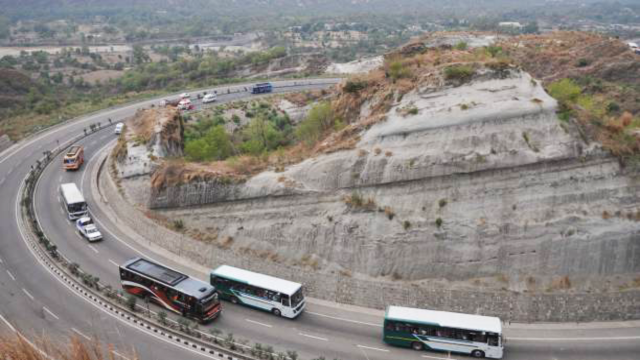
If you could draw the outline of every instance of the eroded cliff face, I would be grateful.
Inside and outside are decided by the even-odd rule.
[[[150,206],[171,220],[182,219],[187,227],[212,235],[212,245],[240,256],[255,256],[257,261],[273,261],[354,275],[409,280],[437,279],[464,280],[481,278],[522,279],[516,287],[530,281],[549,284],[560,275],[574,279],[640,273],[640,174],[629,172],[597,146],[585,142],[570,123],[560,122],[555,113],[557,104],[530,75],[515,69],[496,73],[484,68],[470,82],[460,86],[446,83],[423,85],[402,96],[402,100],[393,104],[383,118],[363,131],[353,149],[319,155],[279,172],[266,171],[241,183],[197,180],[185,185],[159,187],[151,193]],[[371,115],[366,102],[360,112],[363,118]]]

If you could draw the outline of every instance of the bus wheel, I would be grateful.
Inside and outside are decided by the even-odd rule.
[[[234,296],[231,296],[230,301],[234,304],[238,304],[239,302],[238,298]]]
[[[423,350],[423,343],[419,342],[412,342],[411,346],[412,348],[413,349],[418,351]]]
[[[477,358],[484,358],[485,356],[484,352],[480,350],[475,350],[471,352],[471,356]]]
[[[275,308],[272,311],[272,313],[276,316],[280,317],[281,315],[281,311],[279,309]]]

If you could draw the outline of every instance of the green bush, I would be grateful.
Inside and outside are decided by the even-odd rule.
[[[557,100],[562,104],[575,103],[581,95],[582,91],[579,85],[576,84],[573,80],[569,79],[564,79],[553,82],[549,86],[549,94]]]
[[[389,64],[389,68],[388,72],[390,77],[394,80],[397,80],[403,78],[407,78],[411,76],[412,75],[411,70],[404,65],[401,60],[394,60]]]
[[[314,106],[310,111],[306,119],[299,124],[295,132],[298,139],[305,142],[310,145],[315,143],[321,138],[325,131],[333,127],[335,122],[333,110],[329,102],[323,102]]]
[[[498,46],[492,46],[494,45],[485,47],[485,49],[489,54],[491,57],[495,57],[503,51],[502,47]]]
[[[217,125],[209,130],[204,137],[185,142],[185,154],[188,160],[193,161],[202,161],[223,160],[232,155],[232,146],[230,138],[225,129],[222,125]]]
[[[459,42],[455,45],[455,49],[458,50],[467,50],[468,48],[468,44],[466,42],[462,41],[460,42]]]
[[[367,81],[348,80],[343,88],[345,92],[350,93],[357,93],[362,90],[366,88],[367,84]]]
[[[450,80],[455,80],[464,82],[470,80],[473,75],[475,74],[475,70],[472,66],[468,65],[453,65],[445,68],[444,73],[445,79]]]

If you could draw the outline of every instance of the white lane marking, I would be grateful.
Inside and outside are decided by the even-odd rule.
[[[640,340],[640,336],[622,336],[618,337],[591,337],[569,338],[526,338],[512,337],[508,337],[508,340],[521,341],[545,342],[568,341],[595,341],[618,340]]]
[[[248,319],[244,319],[248,322],[259,325],[264,326],[270,328],[272,328],[272,325],[262,323]]]
[[[93,246],[89,244],[88,243],[88,247],[96,253],[96,254],[100,252]]]
[[[3,264],[3,261],[0,257],[0,264]]]
[[[103,149],[108,148],[106,147],[112,146],[110,145],[116,141],[117,140],[114,140],[109,142],[104,146],[102,147],[97,151],[95,153],[88,161],[88,163],[93,163],[94,159],[100,154],[102,153]],[[82,171],[83,171],[80,184],[80,191],[82,192],[84,188],[84,184],[85,178],[90,171],[88,171],[88,167],[84,167]]]
[[[307,334],[301,333],[298,334],[301,336],[302,336],[318,340],[325,341],[329,341],[327,340],[329,339],[320,337]]]
[[[110,259],[108,259],[109,262],[117,267],[119,267],[119,264]]]
[[[61,209],[63,208],[59,208],[60,213],[64,216],[65,214],[63,210]]]
[[[373,350],[378,351],[385,352],[389,352],[389,350],[385,349],[383,349],[372,347],[361,345],[357,345],[358,348]]]
[[[61,174],[59,177],[59,181],[57,182],[62,183],[63,176]]]
[[[130,360],[129,358],[125,356],[114,350],[110,351],[115,355],[122,358],[126,360]]]
[[[74,327],[70,327],[72,328],[70,329],[79,335],[85,338],[86,340],[91,341],[91,338],[88,336],[84,334],[75,328]]]
[[[445,358],[439,357],[435,357],[426,355],[422,355],[423,358],[427,358],[441,360],[456,360],[452,358],[451,357]]]
[[[12,330],[10,331],[16,332],[16,329],[3,317],[0,313],[0,320],[2,320],[5,324],[6,325]]]
[[[43,306],[43,310],[50,314],[53,317],[57,320],[59,320],[59,317],[52,312],[52,311],[47,308],[48,307]]]
[[[84,240],[83,236],[78,232],[75,232],[75,233],[80,239]]]
[[[0,184],[1,186],[4,182],[6,177],[2,177],[4,178],[0,179]]]
[[[7,274],[10,276],[13,281],[16,281],[16,279],[13,275],[9,270],[6,270]]]
[[[384,327],[380,324],[377,324],[365,322],[336,317],[318,313],[312,312],[307,310],[306,309],[304,313],[318,316],[342,321],[347,322],[364,325],[379,327]]]
[[[35,299],[26,289],[22,288],[22,290],[33,302]]]

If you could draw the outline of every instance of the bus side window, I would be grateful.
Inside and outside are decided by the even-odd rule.
[[[391,321],[387,321],[385,325],[385,329],[390,331],[394,331],[395,329],[395,323]]]
[[[282,305],[289,307],[290,307],[289,297],[290,296],[282,294],[284,295],[281,295],[281,301]]]

